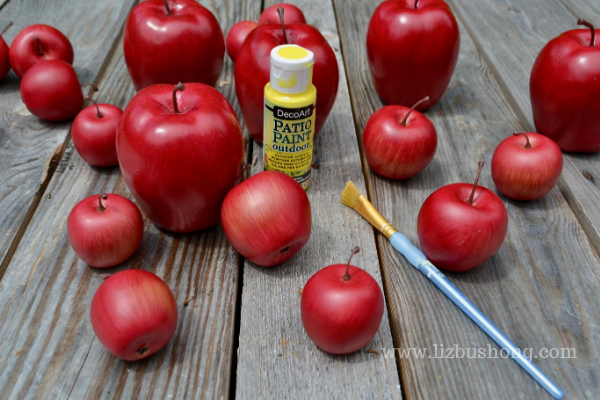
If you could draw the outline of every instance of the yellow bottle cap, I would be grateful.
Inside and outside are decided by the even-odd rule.
[[[281,45],[272,49],[270,56],[271,63],[270,74],[270,83],[272,88],[279,92],[289,94],[297,94],[306,92],[312,82],[312,71],[314,63],[314,54],[310,51],[302,47],[295,45]]]

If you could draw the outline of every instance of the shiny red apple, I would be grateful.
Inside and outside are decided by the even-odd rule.
[[[258,27],[249,34],[239,51],[237,56],[235,70],[235,83],[237,96],[243,113],[246,124],[253,138],[259,142],[263,141],[264,88],[270,78],[270,52],[274,47],[284,44],[295,44],[313,52],[315,61],[313,69],[313,83],[317,89],[317,103],[315,137],[324,124],[334,104],[337,93],[339,78],[337,59],[333,50],[321,33],[315,27],[305,24],[294,24],[286,25],[284,31],[281,24],[266,24]]]
[[[367,272],[350,264],[353,255],[360,251],[357,246],[353,251],[347,264],[341,264],[331,265],[320,270],[309,279],[302,292],[301,305],[301,316],[303,325],[309,337],[320,349],[333,354],[348,354],[359,350],[367,345],[373,339],[381,324],[385,306],[382,291],[375,279]]]
[[[102,194],[89,197],[79,202],[73,209],[69,215],[67,225],[69,240],[76,254],[85,262],[91,266],[99,268],[106,268],[113,267],[122,263],[130,257],[137,249],[141,242],[143,231],[143,220],[140,212],[136,205],[128,199],[115,194]]]
[[[418,214],[417,227],[421,249],[428,259],[439,268],[454,272],[462,272],[475,268],[487,260],[499,250],[507,233],[508,217],[504,204],[497,195],[488,189],[477,185],[484,163],[480,161],[477,176],[474,185],[463,183],[459,183],[447,185],[437,190],[426,199]]]
[[[150,0],[141,2],[134,7],[127,19],[124,30],[124,54],[126,63],[134,85],[138,91],[150,85],[163,83],[170,84],[193,82],[215,86],[223,65],[225,49],[224,37],[218,21],[210,11],[194,0]]]
[[[500,143],[493,154],[491,167],[492,177],[497,188],[506,197],[517,200],[536,200],[546,195],[554,186],[561,175],[563,164],[563,159],[561,151],[557,144],[547,137],[536,133],[526,132],[528,133],[515,133]]]
[[[244,20],[246,21],[241,21],[233,25],[226,37],[226,46],[228,55],[232,61],[236,62],[237,54],[241,46],[251,31],[259,25],[253,21]]]
[[[426,116],[414,110],[421,103],[428,101],[428,96],[417,103],[410,109],[403,106],[386,106],[374,113],[366,124],[363,134],[363,148],[370,168],[378,174],[391,179],[406,179],[415,175],[425,168],[430,163],[434,156],[437,148],[437,134],[434,126]]]
[[[9,47],[1,36],[13,25],[11,20],[6,26],[0,33],[0,80],[6,76],[10,70],[9,53]]]
[[[82,108],[84,101],[83,93],[74,68],[66,62],[59,60],[46,60],[33,65],[23,76],[20,86],[21,97],[27,108],[32,114],[43,120],[50,121],[60,121],[75,117]]]
[[[553,39],[542,49],[535,62],[530,77],[530,92],[534,121],[538,131],[554,140],[563,151],[591,153],[600,151],[600,40],[596,38],[600,31],[594,28],[592,24],[584,20],[578,20],[578,24],[589,28],[568,31]]]
[[[279,24],[280,22],[278,11],[279,8],[283,8],[284,12],[285,12],[284,21],[285,24],[294,24],[299,23],[303,24],[307,22],[301,9],[293,4],[285,3],[279,3],[271,6],[265,9],[261,14],[259,20],[259,24]]]
[[[444,93],[451,79],[459,54],[460,40],[458,24],[449,6],[442,0],[389,0],[381,3],[370,20],[367,36],[367,55],[370,68],[378,94],[384,102],[409,107],[428,95],[430,100],[419,105],[418,110],[425,110],[436,104]]]
[[[167,345],[177,328],[178,314],[177,304],[172,292],[164,281],[151,272],[140,270],[125,270],[110,276],[100,285],[93,297],[90,310],[90,318],[93,329],[100,342],[115,356],[126,361],[134,361],[149,357]]]
[[[224,197],[236,183],[241,173],[244,156],[244,146],[242,132],[234,111],[229,103],[218,91],[204,84],[192,83],[184,85],[153,85],[137,93],[125,109],[117,130],[117,152],[122,174],[128,187],[142,210],[154,223],[168,230],[178,232],[190,232],[204,229],[219,223],[221,206]]]
[[[71,133],[74,146],[81,157],[88,163],[93,166],[102,167],[109,167],[118,165],[118,161],[116,149],[116,135],[117,127],[123,112],[120,108],[110,104],[99,104],[91,97],[86,98],[94,104],[82,110],[77,116],[72,124]]]
[[[231,190],[225,198],[221,212],[221,219],[223,228],[228,239],[236,250],[246,258],[258,265],[268,267],[283,263],[295,255],[307,242],[310,236],[312,223],[309,199],[302,187],[291,177],[280,172],[274,171],[265,171],[253,176]]]
[[[48,25],[40,24],[35,24],[28,27],[19,32],[12,42],[9,53],[10,63],[13,70],[18,77],[22,78],[27,71],[34,65],[45,60],[61,60],[72,65],[74,58],[74,54],[72,46],[68,38],[61,32],[55,28]]]

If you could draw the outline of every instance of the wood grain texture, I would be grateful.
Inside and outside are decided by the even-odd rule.
[[[65,140],[70,128],[70,122],[54,123],[43,122],[28,112],[20,97],[19,88],[20,80],[11,72],[0,83],[0,206],[4,211],[0,216],[0,261],[4,258],[15,236],[22,233],[18,229],[29,216],[28,209],[33,202],[39,201],[38,192],[42,193],[63,153]],[[95,81],[114,45],[127,15],[135,0],[107,0],[88,2],[73,0],[62,0],[59,7],[53,2],[33,0],[21,0],[8,3],[0,10],[0,21],[13,21],[13,26],[3,35],[9,45],[21,29],[35,23],[43,23],[51,25],[62,31],[70,39],[75,51],[74,65],[81,82],[91,82]]]
[[[228,243],[220,227],[193,234],[179,235],[162,231],[146,220],[142,245],[132,258],[117,268],[102,270],[90,268],[75,255],[68,241],[66,230],[67,216],[76,203],[89,195],[106,192],[130,196],[117,168],[99,169],[88,166],[69,145],[41,203],[0,285],[0,398],[192,398],[225,399],[229,397],[240,259]],[[179,308],[179,323],[174,337],[165,349],[145,360],[138,362],[123,362],[110,355],[97,340],[89,322],[89,307],[95,291],[102,281],[101,273],[113,273],[126,268],[141,268],[154,272],[163,279],[173,291]],[[124,62],[120,43],[99,83],[98,100],[124,107],[134,93]],[[260,4],[248,4],[242,0],[216,1],[203,3],[213,11],[226,31],[237,19],[258,19]],[[232,88],[232,64],[228,61],[217,87],[228,97],[239,115],[239,109]],[[188,305],[183,304],[193,296]]]
[[[352,211],[340,204],[340,195],[347,180],[353,179],[359,187],[364,188],[364,181],[350,105],[333,8],[330,1],[306,0],[293,2],[304,10],[308,21],[321,30],[337,53],[340,70],[340,85],[336,103],[328,120],[315,145],[314,159],[319,161],[320,168],[313,171],[313,182],[307,192],[312,204],[313,227],[310,241],[294,258],[280,266],[266,269],[245,261],[244,267],[236,394],[237,399],[280,399],[284,398],[305,399],[400,399],[401,392],[395,358],[367,352],[372,348],[380,350],[393,347],[387,311],[377,335],[365,349],[347,356],[332,356],[318,349],[306,335],[300,317],[300,295],[298,291],[315,272],[328,265],[346,261],[352,247],[359,245],[362,250],[355,258],[355,265],[365,269],[381,284],[380,269],[372,230],[362,225],[358,219],[352,217]],[[262,146],[255,144],[253,152],[257,162],[251,173],[255,174],[262,171]],[[265,7],[276,2],[266,0]]]
[[[503,199],[509,214],[508,236],[499,252],[476,270],[462,274],[448,274],[450,279],[495,323],[521,348],[533,348],[535,356],[544,348],[575,348],[577,359],[535,359],[536,363],[565,390],[568,398],[593,398],[599,389],[600,378],[598,357],[600,272],[597,267],[599,260],[583,230],[559,190],[555,189],[542,200],[526,203]],[[434,358],[441,346],[488,351],[499,348],[439,291],[395,252],[383,237],[379,235],[378,243],[395,342],[403,349],[427,349],[429,355],[421,359],[413,353],[400,359],[402,384],[406,399],[453,398],[474,398],[514,399],[547,398],[545,391],[511,359]],[[414,178],[404,181],[391,181],[368,172],[367,180],[375,205],[417,245],[416,222],[419,209],[426,198],[439,187],[454,182],[471,182],[475,177],[478,159],[487,161],[481,184],[494,190],[489,170],[491,156],[497,144],[515,130],[523,129],[521,122],[469,35],[461,25],[461,55],[450,86],[439,104],[426,113],[436,127],[439,139],[438,150],[432,164]],[[359,136],[372,113],[383,105],[377,96],[368,67],[364,40],[369,19],[377,5],[357,0],[348,1],[334,0],[349,79],[354,112]],[[511,28],[490,26],[484,29],[504,32]],[[368,229],[367,222],[362,222],[363,229]]]
[[[474,2],[466,0],[449,0],[451,4],[470,33],[482,54],[519,117],[524,130],[536,131],[533,121],[529,93],[529,78],[535,59],[545,44],[555,37],[568,30],[582,28],[576,25],[577,18],[599,19],[600,15],[600,3],[594,0],[513,0],[509,1],[489,0]],[[564,168],[558,186],[572,208],[580,223],[590,237],[597,253],[600,249],[600,153],[590,154],[564,153]],[[600,25],[600,20],[595,24]]]

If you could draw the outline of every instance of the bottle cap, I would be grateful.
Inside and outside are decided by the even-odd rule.
[[[270,83],[272,88],[278,92],[288,94],[296,94],[303,93],[307,91],[312,82],[312,74],[314,62],[314,54],[310,51],[302,47],[295,45],[281,45],[272,49],[270,56],[271,65],[270,70]]]

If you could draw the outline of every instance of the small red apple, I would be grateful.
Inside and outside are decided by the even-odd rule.
[[[305,17],[301,9],[296,6],[292,4],[286,3],[279,3],[271,6],[265,9],[262,13],[259,18],[259,24],[280,24],[280,20],[278,12],[278,8],[283,8],[285,13],[284,20],[284,24],[295,24],[299,23],[302,24],[306,23]]]
[[[485,162],[480,161],[477,175],[474,185],[463,183],[459,183],[447,185],[437,190],[427,198],[422,206],[418,215],[417,225],[418,235],[422,251],[431,262],[438,267],[453,272],[462,272],[475,268],[487,260],[500,249],[507,232],[508,222],[508,216],[504,205],[498,196],[488,189],[477,185]]]
[[[418,105],[429,100],[428,96],[417,103],[410,109],[403,106],[385,106],[372,115],[365,127],[363,134],[363,147],[369,166],[378,174],[391,179],[406,179],[415,175],[425,168],[430,163],[434,156],[437,148],[437,134],[434,126],[427,117],[415,110]]]
[[[49,25],[39,24],[34,24],[20,31],[12,41],[9,53],[10,63],[13,70],[18,77],[22,78],[27,71],[34,65],[45,60],[61,60],[72,65],[74,58],[74,54],[72,46],[69,40],[63,33]]]
[[[109,276],[99,287],[93,297],[90,310],[90,318],[93,329],[100,342],[115,356],[126,361],[134,361],[149,357],[167,345],[177,328],[178,314],[177,304],[172,292],[165,282],[154,274],[143,270],[125,270]]]
[[[280,172],[274,171],[264,171],[253,176],[231,190],[225,198],[221,212],[221,219],[223,228],[228,239],[236,250],[246,258],[258,265],[268,267],[283,263],[295,255],[307,242],[310,236],[312,223],[309,199],[302,187],[291,177]]]
[[[367,57],[377,92],[384,102],[409,107],[428,95],[430,100],[419,105],[418,110],[427,110],[438,102],[444,93],[450,81],[458,59],[460,43],[459,29],[458,24],[449,6],[442,0],[389,0],[381,3],[374,13],[370,21],[367,34]]]
[[[223,65],[225,50],[225,44],[222,30],[215,16],[206,8],[194,0],[150,0],[141,2],[134,7],[127,19],[123,34],[125,60],[136,91],[155,84],[200,83],[215,86]]]
[[[9,47],[1,36],[13,25],[11,20],[6,26],[0,33],[0,80],[6,76],[10,70],[9,53]]]
[[[491,170],[494,182],[499,191],[508,198],[519,200],[536,200],[546,195],[554,186],[561,175],[563,164],[563,159],[561,151],[557,144],[547,137],[536,133],[526,132],[528,133],[515,133],[500,143],[493,154]]]
[[[72,124],[71,133],[74,146],[81,157],[88,163],[93,166],[102,167],[109,167],[118,165],[118,159],[116,149],[116,133],[119,121],[123,112],[120,108],[110,104],[99,104],[89,96],[85,98],[94,103],[79,113]]]
[[[239,50],[246,38],[252,30],[258,26],[257,22],[245,20],[237,23],[230,29],[226,37],[226,44],[227,52],[231,60],[235,62]]]
[[[85,262],[91,266],[99,268],[109,268],[120,264],[129,258],[137,249],[141,242],[143,231],[143,220],[140,212],[136,205],[128,199],[115,194],[102,194],[88,197],[77,204],[68,216],[67,227],[69,239],[76,254]]]
[[[581,19],[576,22],[588,29],[577,29],[566,32],[548,42],[536,59],[530,76],[530,92],[534,121],[538,132],[547,136],[556,142],[563,151],[593,153],[600,151],[600,41],[596,37],[600,32],[589,22]]]
[[[331,265],[320,270],[309,279],[302,292],[301,305],[301,316],[303,325],[309,337],[320,349],[333,354],[348,354],[359,350],[367,345],[377,333],[381,323],[385,306],[382,291],[375,279],[367,272],[350,264],[353,256],[360,250],[357,246],[352,252],[347,264],[341,264]]]
[[[50,121],[59,121],[73,118],[82,108],[84,101],[83,93],[74,68],[66,62],[59,60],[47,60],[34,64],[23,76],[20,86],[21,97],[27,108],[32,114],[43,120]]]

